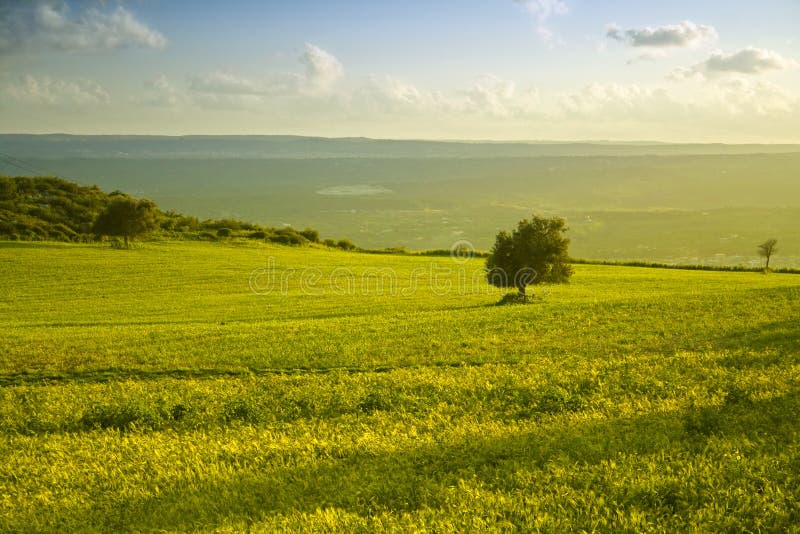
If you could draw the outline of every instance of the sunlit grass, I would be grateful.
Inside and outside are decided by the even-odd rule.
[[[800,409],[800,277],[578,265],[571,285],[544,288],[530,305],[496,306],[501,295],[482,284],[459,290],[459,273],[480,270],[481,260],[456,265],[449,258],[367,255],[322,249],[175,242],[151,243],[130,252],[86,245],[0,243],[0,325],[3,329],[0,395],[0,531],[230,530],[419,530],[454,531],[518,528],[522,530],[790,530],[800,523],[800,449],[797,432]],[[324,291],[308,294],[294,275],[285,290],[254,295],[248,281],[272,257],[278,273],[319,268]],[[392,269],[402,290],[416,277],[416,291],[379,291],[373,282],[344,295],[323,284],[345,268],[356,282],[375,269]]]

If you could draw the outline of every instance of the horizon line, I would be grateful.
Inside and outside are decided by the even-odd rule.
[[[464,138],[380,137],[358,136],[332,136],[277,133],[267,134],[177,134],[101,133],[90,134],[80,133],[53,132],[41,133],[16,132],[0,132],[0,136],[63,137],[116,137],[139,138],[153,137],[178,139],[183,138],[283,138],[337,140],[353,140],[374,141],[448,143],[471,144],[522,144],[535,145],[548,144],[633,145],[653,146],[660,145],[673,145],[696,146],[707,145],[730,146],[746,146],[750,145],[765,146],[800,146],[800,141],[766,142],[762,141],[742,142],[710,141],[672,141],[639,139],[633,140],[613,139],[496,139],[478,138],[474,139]]]

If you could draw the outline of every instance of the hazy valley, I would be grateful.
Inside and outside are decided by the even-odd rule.
[[[784,253],[775,257],[776,265],[800,266],[800,233],[795,229],[800,216],[800,149],[796,146],[549,143],[535,144],[413,142],[270,137],[195,138],[44,136],[0,136],[0,146],[27,157],[0,163],[0,174],[57,174],[84,184],[96,184],[107,190],[117,189],[157,201],[161,207],[208,218],[233,217],[273,226],[315,227],[325,236],[348,237],[363,247],[378,248],[403,246],[412,249],[448,248],[456,240],[466,239],[480,249],[487,250],[496,231],[533,212],[566,216],[571,230],[572,250],[575,257],[734,265],[759,263],[754,246],[767,237],[780,237]]]

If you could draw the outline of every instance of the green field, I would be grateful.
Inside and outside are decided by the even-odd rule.
[[[293,248],[251,243],[150,242],[128,251],[97,245],[0,242],[0,459],[0,531],[273,531],[285,529],[305,531],[686,531],[775,532],[800,531],[800,276],[576,265],[571,285],[548,287],[529,305],[496,306],[501,294],[470,276],[481,271],[481,259],[458,264],[448,258],[357,254],[321,248]],[[274,266],[276,284],[269,286],[269,266]]]

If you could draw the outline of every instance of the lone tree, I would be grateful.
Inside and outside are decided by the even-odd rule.
[[[572,268],[569,262],[568,251],[569,239],[563,236],[567,229],[564,219],[557,217],[550,218],[537,216],[529,220],[521,220],[513,232],[502,231],[496,235],[496,241],[486,264],[488,282],[497,287],[515,287],[521,297],[526,298],[526,286],[544,283],[567,283],[572,273]]]
[[[777,252],[777,240],[773,238],[766,241],[758,246],[758,252],[760,256],[765,258],[765,271],[769,271],[769,265],[771,256]]]
[[[156,205],[152,201],[144,199],[137,199],[127,196],[115,195],[103,212],[98,215],[93,226],[93,231],[99,235],[123,237],[126,248],[129,248],[129,240],[148,233],[157,228],[158,224],[158,211]]]

